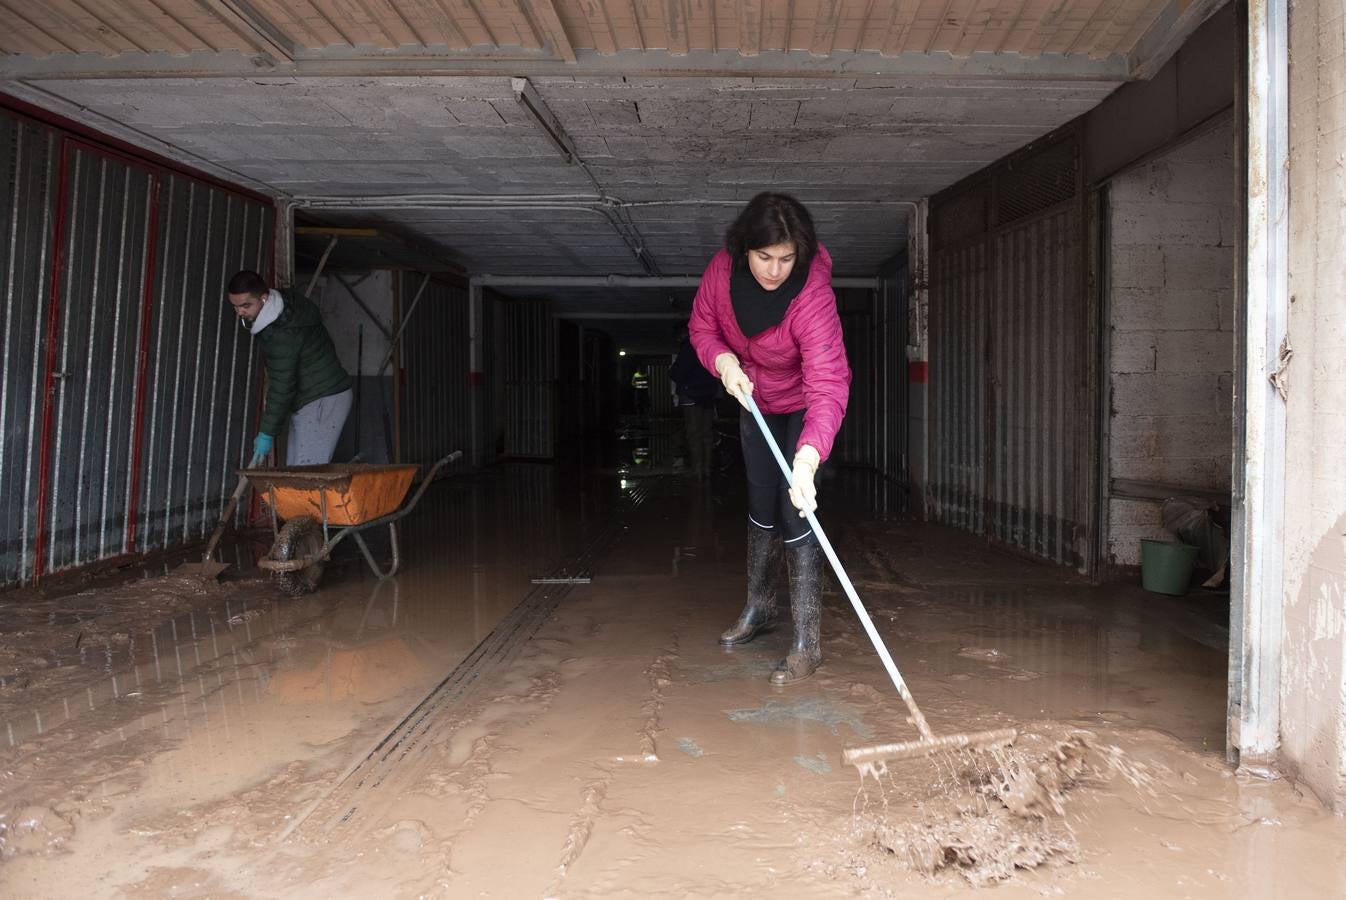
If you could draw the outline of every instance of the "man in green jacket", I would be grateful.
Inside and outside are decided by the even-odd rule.
[[[270,452],[279,429],[289,421],[286,465],[329,464],[352,404],[351,376],[342,367],[316,304],[297,294],[270,289],[258,273],[245,270],[234,274],[227,286],[228,299],[244,327],[249,329],[260,345],[266,361],[268,389],[253,454],[263,456]]]

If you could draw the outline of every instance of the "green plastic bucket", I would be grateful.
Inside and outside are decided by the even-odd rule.
[[[1178,596],[1185,595],[1188,591],[1198,552],[1197,547],[1181,543],[1155,540],[1141,540],[1142,585],[1145,590],[1158,593]]]

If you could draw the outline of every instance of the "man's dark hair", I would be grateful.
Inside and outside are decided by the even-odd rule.
[[[785,194],[764,192],[753,197],[728,230],[726,236],[726,245],[736,267],[743,265],[748,251],[786,243],[795,245],[798,262],[807,268],[816,252],[817,242],[812,218],[803,205],[793,197]]]
[[[227,294],[244,294],[261,297],[267,294],[269,290],[268,284],[258,273],[248,270],[242,270],[233,275],[228,282]]]

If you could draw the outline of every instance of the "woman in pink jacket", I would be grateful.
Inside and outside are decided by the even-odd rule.
[[[788,567],[794,636],[792,649],[770,678],[775,685],[792,684],[813,674],[820,662],[821,550],[802,512],[816,509],[815,477],[819,464],[828,457],[848,403],[850,376],[831,279],[832,259],[817,241],[809,212],[787,194],[763,193],[753,198],[728,230],[725,249],[715,254],[702,277],[689,326],[691,341],[704,367],[718,374],[728,392],[746,406],[746,398],[752,395],[783,453],[793,453],[793,476],[787,484],[754,420],[746,413],[739,418],[748,489],[747,601],[738,622],[719,639],[724,646],[746,643],[771,624],[775,607],[774,577],[783,547]]]

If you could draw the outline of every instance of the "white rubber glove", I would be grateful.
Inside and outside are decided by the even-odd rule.
[[[753,393],[753,385],[742,369],[737,358],[731,353],[723,353],[715,358],[714,364],[727,393],[739,401],[747,409],[747,398]]]
[[[815,512],[817,508],[814,478],[820,463],[820,456],[817,450],[810,445],[805,444],[799,447],[794,457],[789,497],[793,505],[800,510],[800,518],[805,517],[807,512]]]

